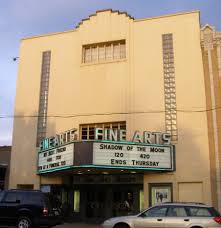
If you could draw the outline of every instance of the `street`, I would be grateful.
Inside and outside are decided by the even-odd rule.
[[[55,228],[76,228],[74,227],[79,228],[98,228],[101,226],[97,224],[93,224],[77,223],[64,223],[64,224],[56,226]]]

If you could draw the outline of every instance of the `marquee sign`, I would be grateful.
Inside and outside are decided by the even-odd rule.
[[[131,142],[139,143],[156,144],[170,145],[171,143],[171,137],[170,133],[153,132],[145,131],[143,132],[135,131],[133,136],[131,140]],[[126,141],[126,130],[121,129],[101,128],[95,128],[94,133],[95,131],[95,139],[98,140],[100,139],[105,140],[111,141],[120,142]]]
[[[173,171],[175,168],[173,145],[171,145],[171,139],[170,134],[166,133],[144,131],[144,132],[136,131],[133,136],[130,142],[126,140],[126,130],[95,128],[94,131],[95,140],[79,141],[76,140],[76,129],[72,129],[68,131],[59,134],[53,137],[43,139],[38,149],[38,164],[37,173],[44,173],[57,171],[65,169],[71,169],[84,167],[103,168],[135,169],[150,170],[158,170]]]
[[[41,152],[39,152],[38,157],[38,171],[39,173],[56,169],[61,169],[69,167],[73,165],[74,157],[74,144],[72,143],[67,145],[58,147],[57,148]]]
[[[42,151],[55,148],[77,140],[77,133],[76,135],[77,129],[75,128],[72,129],[48,138],[45,138],[40,142],[39,147],[39,151]],[[135,131],[133,136],[131,140],[129,141],[137,143],[155,144],[170,145],[171,143],[171,137],[170,133],[153,132],[147,131],[142,132],[136,131]],[[97,140],[104,140],[116,142],[126,142],[127,134],[126,130],[122,129],[102,128],[94,128],[94,139]]]
[[[113,167],[130,168],[152,169],[173,170],[174,166],[173,161],[173,147],[168,145],[161,146],[159,145],[147,145],[133,144],[111,143],[104,143],[93,143],[93,164],[96,165]]]

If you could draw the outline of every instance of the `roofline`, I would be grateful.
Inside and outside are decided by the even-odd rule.
[[[114,13],[118,13],[118,15],[124,14],[125,16],[130,18],[130,19],[134,20],[134,17],[133,17],[126,12],[124,11],[122,12],[118,10],[114,10],[110,8],[106,8],[108,9],[98,10],[93,14],[89,15],[88,17],[81,20],[75,28],[77,29],[78,28],[82,25],[84,21],[91,20],[89,19],[93,16],[97,16],[98,13],[106,12],[110,11],[108,12]]]
[[[163,15],[159,16],[149,17],[151,18],[147,17],[149,18],[143,18],[134,20],[134,22],[146,21],[147,20],[159,19],[167,17],[179,16],[183,15],[196,13],[199,14],[199,19],[200,17],[200,10],[192,10],[194,11],[189,11],[176,13]]]
[[[73,30],[68,30],[60,32],[55,32],[44,34],[38,35],[27,37],[21,39],[21,41],[26,40],[38,38],[43,37],[57,35],[65,33],[69,33],[74,32],[77,30],[75,29],[71,29]]]
[[[206,207],[211,207],[210,205],[202,203],[192,202],[164,202],[166,203],[158,204],[162,206],[169,205],[177,205],[182,206],[180,205],[185,206],[191,206]]]
[[[156,16],[148,18],[135,19],[126,12],[121,12],[118,10],[106,9],[102,9],[104,10],[97,10],[96,13],[89,15],[88,18],[86,18],[82,19],[74,29],[64,31],[60,32],[55,32],[44,34],[33,36],[22,38],[21,41],[26,40],[38,38],[49,36],[57,35],[65,33],[69,33],[77,31],[78,27],[79,29],[80,25],[82,25],[84,21],[90,20],[90,17],[95,16],[99,13],[110,11],[112,13],[118,13],[119,15],[124,14],[135,22],[139,22],[143,21],[159,19],[168,17],[179,16],[183,15],[196,13],[199,14],[199,21],[200,19],[200,11],[198,10],[182,12],[172,14],[168,14],[159,16]]]
[[[11,148],[13,146],[9,145],[2,145],[4,146],[0,146],[0,150],[2,148]]]

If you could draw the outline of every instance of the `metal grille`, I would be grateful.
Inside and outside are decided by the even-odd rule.
[[[38,146],[41,140],[46,137],[47,117],[48,96],[49,84],[50,68],[51,52],[52,51],[44,51],[42,55],[42,59],[41,78],[40,90],[39,107],[38,117],[37,134],[37,146]]]
[[[163,56],[164,78],[164,83],[165,105],[165,120],[166,132],[171,134],[172,140],[173,141],[177,141],[178,139],[177,119],[177,115],[176,94],[175,77],[174,56],[173,39],[173,35],[171,34],[165,34],[163,35],[162,36],[163,52]]]

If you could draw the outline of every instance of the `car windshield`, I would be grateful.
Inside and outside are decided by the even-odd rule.
[[[4,195],[4,191],[0,191],[0,202],[1,202]]]

